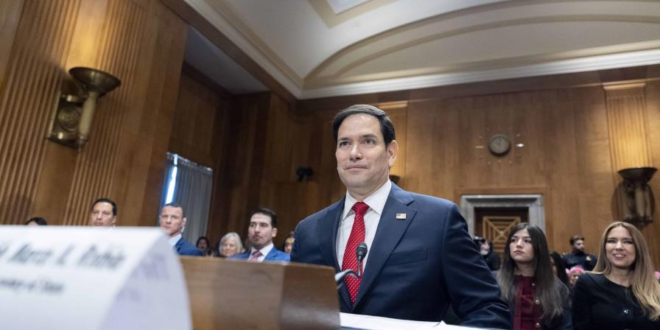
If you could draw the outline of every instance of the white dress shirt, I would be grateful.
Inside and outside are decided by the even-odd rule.
[[[182,237],[182,235],[180,232],[178,235],[171,237],[168,240],[168,242],[173,248],[177,243]]]
[[[257,259],[258,262],[263,262],[265,258],[268,254],[274,247],[274,245],[271,241],[271,243],[267,245],[260,249],[259,250],[261,253],[261,257],[260,255]],[[257,251],[258,250],[253,247],[252,247],[250,252],[250,256],[248,256],[248,260],[250,260],[252,255],[255,251]]]
[[[365,242],[368,248],[368,252],[363,260],[362,267],[362,273],[366,269],[367,261],[371,248],[385,204],[392,188],[392,184],[389,180],[372,194],[362,201],[370,207],[364,216],[365,230]],[[345,249],[348,242],[354,221],[355,213],[352,209],[353,205],[358,201],[347,192],[341,220],[339,226],[337,236],[337,244],[336,248],[337,258],[340,268],[342,266]],[[355,253],[355,251],[351,251],[348,253]]]

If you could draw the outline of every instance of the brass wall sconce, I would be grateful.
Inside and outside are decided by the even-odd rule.
[[[621,170],[618,172],[624,179],[622,183],[626,197],[626,201],[624,209],[624,220],[638,226],[644,226],[651,223],[653,219],[654,210],[655,206],[653,193],[648,183],[652,178],[657,169],[652,167],[641,167],[639,168],[629,168]]]
[[[48,136],[49,140],[77,149],[81,148],[87,142],[98,99],[121,85],[121,81],[117,78],[110,74],[99,70],[83,67],[76,67],[69,70],[69,73],[77,84],[82,88],[83,96],[62,93],[57,107],[54,111]]]

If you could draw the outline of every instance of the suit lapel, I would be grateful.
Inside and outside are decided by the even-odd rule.
[[[264,260],[268,260],[271,261],[275,260],[275,257],[277,253],[277,250],[274,246],[269,252],[264,259]]]
[[[319,224],[317,227],[317,236],[320,240],[319,245],[326,264],[331,265],[335,268],[335,272],[341,271],[341,268],[338,262],[336,254],[336,248],[337,232],[339,227],[340,219],[342,213],[345,200],[345,197],[329,209],[324,217],[320,219]],[[344,304],[352,309],[352,304],[346,288],[343,286],[339,291],[339,292]]]
[[[177,253],[178,253],[182,252],[180,250],[183,244],[183,238],[180,238],[175,245],[175,251],[176,249]]]
[[[416,213],[416,210],[407,206],[414,201],[410,194],[402,190],[393,184],[378,225],[377,231],[368,256],[368,261],[361,282],[355,305],[357,306],[365,294],[373,283],[383,267],[386,261],[398,243],[412,221]],[[396,219],[396,214],[406,214],[406,219],[402,220]]]

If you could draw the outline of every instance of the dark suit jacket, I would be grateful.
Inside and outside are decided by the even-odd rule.
[[[290,255],[273,247],[269,253],[265,257],[264,261],[283,261],[287,262],[290,261]],[[229,258],[230,259],[245,260],[249,259],[250,255],[250,251],[244,253],[235,255]]]
[[[439,198],[406,192],[393,184],[382,214],[373,243],[369,250],[368,258],[355,306],[351,304],[345,285],[339,292],[341,312],[345,312],[423,321],[439,321],[444,318],[450,303],[465,326],[511,329],[511,315],[506,303],[501,299],[499,287],[468,233],[466,224],[455,204]],[[296,234],[291,261],[330,266],[340,270],[336,255],[336,237],[344,204],[343,200],[301,221],[296,228]],[[397,215],[405,214],[404,220],[397,219]]]
[[[203,256],[202,252],[196,247],[190,243],[188,242],[182,237],[175,245],[174,247],[178,255],[193,256]]]

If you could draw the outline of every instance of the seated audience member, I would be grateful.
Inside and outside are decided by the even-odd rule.
[[[605,230],[600,243],[599,259],[593,271],[580,276],[573,290],[573,311],[574,329],[579,330],[604,330],[615,329],[656,330],[660,329],[660,285],[654,277],[653,265],[645,239],[639,230],[632,225],[624,222],[614,222]]]
[[[204,236],[200,236],[202,237],[199,237],[196,243],[196,247],[201,251],[203,255],[207,256],[211,256],[213,254],[212,253],[208,238]]]
[[[569,290],[554,274],[545,236],[539,227],[524,222],[511,229],[505,249],[502,266],[498,274],[498,279],[502,291],[503,299],[508,302],[513,315],[513,330],[550,329],[572,329],[570,306]]]
[[[560,281],[570,289],[569,284],[569,280],[565,266],[565,264],[561,256],[558,252],[554,251],[550,251],[551,260],[554,273]]]
[[[89,224],[90,226],[105,227],[113,227],[116,225],[117,215],[117,204],[113,200],[106,198],[101,198],[94,201],[90,215]]]
[[[283,247],[283,252],[290,254],[292,250],[294,242],[295,242],[295,232],[293,231],[291,232],[290,232],[284,240]]]
[[[585,274],[585,270],[579,266],[575,266],[568,270],[568,274],[570,286],[571,288],[575,285],[578,280],[579,277],[583,274]]]
[[[475,243],[486,263],[491,271],[495,271],[499,269],[501,261],[499,255],[493,251],[493,242],[478,236],[475,236],[474,239]]]
[[[277,216],[274,211],[264,208],[259,208],[251,213],[249,226],[248,237],[252,248],[247,252],[232,256],[231,259],[244,259],[255,262],[272,261],[287,261],[291,260],[289,255],[275,248],[273,244],[273,239],[277,233]]]
[[[25,225],[28,226],[47,226],[47,222],[44,218],[38,217],[33,217],[26,221]]]
[[[597,263],[597,259],[595,255],[587,253],[585,251],[584,237],[579,235],[575,235],[570,238],[569,242],[572,248],[572,251],[563,255],[563,257],[567,270],[575,266],[580,266],[586,271],[591,271]]]
[[[175,203],[170,203],[163,206],[159,219],[160,226],[168,235],[170,244],[179,255],[194,256],[202,256],[202,252],[197,248],[182,237],[182,231],[187,221],[184,215],[182,206]]]
[[[235,232],[231,232],[224,235],[221,239],[219,243],[219,256],[223,258],[228,258],[240,253],[243,253],[244,251],[241,239],[239,235]]]

